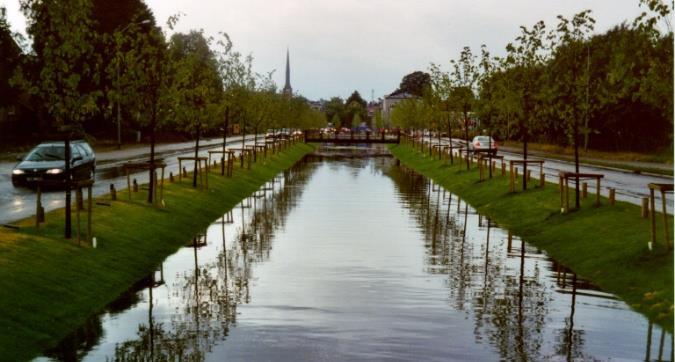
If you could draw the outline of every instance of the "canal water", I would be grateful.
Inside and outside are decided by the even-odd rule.
[[[462,200],[379,152],[367,152],[368,158],[352,149],[323,150],[284,172],[216,221],[146,277],[39,360],[203,360],[286,361],[347,360],[482,361],[509,360],[673,360],[673,337],[631,310],[625,303],[598,288],[478,213]]]

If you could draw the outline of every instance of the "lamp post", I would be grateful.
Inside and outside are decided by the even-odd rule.
[[[120,98],[121,94],[120,87],[120,76],[121,68],[120,70],[121,57],[120,52],[121,44],[121,37],[123,33],[127,30],[133,25],[142,25],[151,23],[152,20],[146,19],[138,23],[132,23],[134,22],[128,24],[118,32],[119,35],[115,37],[116,39],[116,59],[117,97],[117,149],[121,149],[121,107]]]

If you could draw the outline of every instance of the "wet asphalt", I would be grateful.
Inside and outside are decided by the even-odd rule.
[[[33,188],[21,187],[14,187],[11,182],[11,171],[18,162],[0,162],[0,224],[10,224],[14,222],[34,215],[36,207],[36,192]],[[114,184],[117,190],[126,189],[126,177],[122,168],[123,164],[130,161],[138,161],[147,159],[149,152],[149,147],[133,147],[135,148],[97,153],[97,163],[94,186],[92,190],[94,197],[110,193],[110,185]],[[194,141],[160,145],[156,146],[157,158],[163,158],[167,164],[165,178],[171,172],[177,176],[178,166],[177,157],[183,157],[194,156]],[[42,201],[45,212],[64,207],[65,203],[64,190],[51,190],[43,192]],[[208,156],[208,150],[222,147],[222,139],[215,138],[201,141],[199,156]],[[140,171],[131,175],[141,184],[148,182],[148,171]],[[241,136],[228,137],[228,147],[238,148],[241,144]],[[193,169],[193,162],[189,162],[183,166],[189,171]],[[247,136],[246,144],[253,144],[253,136]],[[265,139],[259,135],[258,142]]]

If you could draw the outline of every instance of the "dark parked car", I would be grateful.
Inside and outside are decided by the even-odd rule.
[[[56,186],[64,185],[65,181],[65,145],[63,141],[57,141],[53,142],[44,142],[33,148],[21,162],[16,165],[12,171],[12,182],[14,186],[30,186],[34,185],[39,181],[43,181],[45,185]],[[93,179],[95,170],[95,155],[89,144],[81,140],[71,141],[70,147],[71,149],[71,160],[70,160],[72,180],[82,180]]]

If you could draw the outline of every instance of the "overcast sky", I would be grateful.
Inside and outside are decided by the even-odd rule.
[[[276,71],[274,77],[279,87],[283,87],[286,47],[290,48],[291,72],[291,84],[295,92],[311,99],[328,98],[338,96],[345,98],[354,90],[358,90],[365,100],[370,100],[373,89],[375,99],[395,90],[403,76],[415,70],[427,70],[430,62],[447,65],[449,60],[457,57],[462,47],[468,44],[477,54],[481,44],[485,44],[494,55],[503,55],[505,45],[517,36],[520,25],[530,26],[539,20],[544,20],[549,28],[554,26],[558,13],[568,17],[584,9],[591,9],[596,22],[596,32],[601,32],[624,21],[632,21],[641,11],[636,0],[602,0],[588,1],[554,0],[476,0],[472,1],[428,0],[409,1],[399,0],[347,0],[333,1],[311,0],[145,0],[154,13],[158,23],[163,24],[170,15],[181,12],[185,14],[179,22],[177,30],[203,29],[208,34],[215,35],[222,30],[229,34],[237,50],[254,56],[254,69],[259,72]],[[8,19],[14,30],[24,32],[25,21],[18,9],[18,0],[0,0],[8,8]]]

